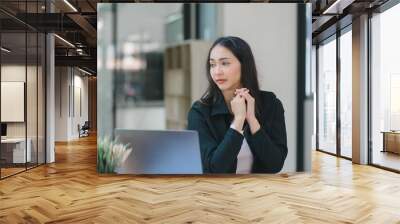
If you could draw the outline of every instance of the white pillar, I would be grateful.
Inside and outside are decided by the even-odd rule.
[[[46,97],[47,97],[46,101],[47,105],[46,110],[46,141],[47,145],[46,152],[46,163],[51,163],[55,161],[55,148],[54,144],[55,126],[55,73],[54,69],[55,65],[54,46],[55,48],[54,39],[54,34],[47,34],[46,38],[47,52],[46,51],[47,71],[46,82],[47,88]]]
[[[46,163],[50,163],[55,162],[55,147],[54,143],[55,127],[55,47],[54,34],[50,33],[46,35]],[[46,5],[47,8],[47,12],[54,12],[54,6],[49,1]]]
[[[352,29],[353,33],[352,34],[352,60],[353,64],[352,69],[352,93],[353,97],[352,104],[352,161],[358,164],[368,164],[368,38],[368,15],[361,15],[361,16],[353,20]]]

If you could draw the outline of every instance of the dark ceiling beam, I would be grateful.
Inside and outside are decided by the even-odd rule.
[[[16,15],[0,7],[0,12],[6,16],[6,18],[14,20],[15,22],[23,25],[30,29],[35,30],[35,28],[30,25]]]
[[[63,0],[54,0],[56,1],[52,1],[52,2],[57,9],[64,13],[71,13],[75,12],[72,8],[67,5]],[[72,5],[73,5],[76,10],[77,8],[73,3],[73,1],[69,0],[68,2]]]
[[[68,14],[68,17],[81,27],[84,32],[88,35],[88,37],[86,41],[92,46],[96,46],[97,30],[90,24],[86,18],[79,14]]]
[[[17,22],[16,21],[12,19],[7,18],[5,19],[0,19],[1,26],[1,30],[2,32],[13,31],[13,32],[18,31],[23,31],[27,28],[26,27],[24,24]]]
[[[80,67],[78,67],[86,72],[90,73],[92,75],[97,75],[97,71],[95,70],[91,70],[93,69],[86,67],[82,66]]]
[[[64,14],[58,13],[43,13],[39,14],[35,13],[20,13],[16,15],[17,19],[40,31],[45,32],[53,32],[76,31],[81,31],[82,29],[77,23]],[[14,23],[8,22],[5,18],[5,22],[6,28],[13,28],[11,27],[7,27],[7,22],[11,25]]]
[[[80,12],[81,15],[86,17],[90,17],[97,18],[97,12]]]
[[[328,5],[324,4],[321,0],[318,0],[314,2],[315,5],[313,13],[314,22],[312,24],[312,30],[313,36],[317,36],[318,34],[322,32],[336,22],[338,18],[343,12],[343,10],[354,2],[354,0],[339,0],[333,1],[329,4]]]
[[[83,16],[82,17],[80,6],[78,1],[73,1],[69,0],[69,3],[76,9],[80,11],[76,12],[63,1],[55,1],[54,4],[57,8],[64,12],[66,12],[65,14],[73,21],[86,33],[88,37],[86,41],[92,46],[96,46],[97,31],[95,27]],[[90,7],[92,7],[91,4]]]
[[[56,53],[56,57],[57,55],[64,56],[71,55],[71,53],[72,53],[78,56],[92,56],[90,57],[96,58],[97,56],[97,50],[98,49],[94,48],[85,47],[77,48],[81,50],[82,54],[83,55],[79,55],[77,49],[69,48],[65,47],[61,47],[57,46],[55,47]]]
[[[92,10],[96,12],[97,11],[95,6],[88,0],[86,0],[87,4],[92,8]]]
[[[324,9],[322,11],[323,14],[342,14],[345,8],[346,8],[354,2],[356,1],[354,0],[335,0],[337,1],[332,1],[332,3],[330,4]]]
[[[313,33],[321,29],[321,27],[334,17],[335,16],[318,16],[320,17],[315,17],[317,18],[315,22],[313,22],[312,27],[312,31]]]
[[[81,67],[87,67],[94,71],[96,71],[97,63],[97,61],[95,57],[87,56],[55,56],[55,65],[58,66],[69,66],[74,67],[72,66]]]
[[[332,35],[337,31],[351,23],[351,19],[357,17],[361,14],[365,13],[377,6],[382,4],[389,0],[340,0],[332,1],[328,6],[323,3],[327,1],[318,0],[315,2],[316,6],[313,12],[313,22],[312,26],[313,40],[313,44],[318,43],[323,40]]]
[[[352,23],[353,15],[350,14],[345,16],[339,20],[336,20],[336,18],[334,22],[327,23],[330,24],[330,25],[323,29],[313,38],[313,44],[317,44],[322,42],[323,41],[336,34],[337,30],[340,30],[346,27]]]
[[[87,45],[91,47],[95,47],[97,45],[96,40],[97,36],[97,32],[95,28],[89,23],[87,19],[82,16],[78,13],[70,13],[66,14],[58,13],[45,13],[41,14],[33,13],[24,14],[20,13],[12,18],[0,19],[2,26],[2,31],[8,31],[25,30],[25,24],[26,24],[33,29],[43,32],[67,33],[68,36],[75,34],[76,37],[80,37],[77,33],[85,33],[85,35],[80,35],[83,37],[77,39],[74,37],[67,39],[71,42],[75,42],[69,40],[76,40]]]

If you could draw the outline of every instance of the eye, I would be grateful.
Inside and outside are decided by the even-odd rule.
[[[211,68],[215,67],[215,64],[210,64],[210,68]]]
[[[226,66],[230,64],[229,62],[222,62],[222,65]]]

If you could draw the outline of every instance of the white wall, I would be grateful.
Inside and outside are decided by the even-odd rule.
[[[75,69],[74,74],[74,85],[75,93],[74,91],[75,96],[73,96],[75,101],[75,105],[74,107],[75,113],[73,113],[72,126],[71,134],[74,138],[78,137],[79,133],[77,128],[78,124],[83,125],[85,121],[88,121],[88,80],[87,76],[83,77],[81,73]],[[79,93],[76,91],[80,89],[80,93],[81,97],[77,97]],[[81,106],[81,112],[80,114],[79,108],[79,106]],[[79,104],[79,100],[81,101],[81,105],[80,105]]]
[[[261,4],[257,3],[251,4],[246,3],[242,4],[237,3],[219,5],[219,12],[223,14],[220,22],[220,36],[224,36],[231,35],[240,37],[249,43],[254,55],[258,71],[261,90],[273,91],[282,102],[285,110],[285,116],[287,133],[288,147],[289,152],[284,166],[281,172],[288,172],[295,171],[296,165],[297,96],[297,6],[294,4]]]
[[[24,91],[25,83],[23,82],[7,82],[1,81],[1,106],[2,110],[1,111],[1,122],[24,122],[25,119],[24,116],[25,89]]]
[[[2,65],[1,68],[1,81],[20,81],[25,82],[26,69],[25,65]],[[28,65],[28,70],[33,69],[33,67],[29,66]]]
[[[26,77],[26,69],[28,69],[28,71],[32,70],[32,66],[25,67],[25,65],[2,65],[1,68],[1,81],[4,82],[10,81],[11,82],[17,81],[18,82],[26,82],[25,75]],[[24,137],[25,135],[25,122],[10,122],[12,123],[8,123],[7,132],[8,137]],[[1,110],[6,110],[9,108],[1,108]],[[3,95],[2,98],[4,97]]]
[[[67,73],[67,67],[56,67],[55,70],[55,141],[67,141],[68,137],[67,132],[68,104],[68,85],[69,83]]]
[[[71,67],[56,67],[55,87],[55,122],[56,126],[55,131],[55,141],[67,141],[78,138],[78,124],[83,125],[88,119],[88,78],[83,76],[83,73],[76,69],[72,69]],[[82,114],[79,113],[79,107],[76,105],[82,105]],[[81,104],[79,102],[79,95],[78,90],[80,89],[81,98],[80,96]]]
[[[37,105],[36,102],[36,88],[27,88],[27,106],[26,110],[27,114],[27,122],[8,122],[7,133],[7,137],[24,137],[26,131],[25,129],[27,125],[28,130],[27,134],[29,138],[32,133],[36,133],[36,123],[37,119],[36,110]],[[26,71],[29,75],[36,74],[36,67],[32,66],[28,66],[15,64],[9,64],[7,65],[1,65],[1,81],[10,82],[20,82],[29,83],[30,87],[35,86],[37,82],[30,79],[32,77],[28,77],[28,82],[26,82]],[[8,110],[11,108],[1,108],[1,110]],[[26,109],[23,106],[22,110]],[[31,108],[28,107],[31,106]]]
[[[27,66],[19,64],[5,64],[1,66],[1,82],[24,82],[26,86],[26,100],[24,95],[20,98],[23,102],[13,102],[21,105],[17,108],[8,107],[4,105],[1,107],[2,113],[19,113],[23,118],[25,111],[27,117],[22,119],[22,122],[7,122],[7,137],[13,138],[14,137],[18,137],[18,138],[27,136],[31,144],[29,147],[31,148],[33,161],[36,161],[36,156],[38,152],[39,163],[44,163],[44,153],[45,147],[44,136],[45,132],[44,127],[45,123],[44,108],[45,93],[43,80],[44,75],[40,66],[38,67],[29,65]],[[2,88],[2,98],[7,98],[7,91],[5,94]],[[24,89],[20,89],[18,94],[24,94]],[[25,80],[27,76],[27,81]]]

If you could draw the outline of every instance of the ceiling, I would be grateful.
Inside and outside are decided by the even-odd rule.
[[[312,21],[312,28],[313,42],[314,44],[318,43],[323,40],[335,33],[339,30],[351,24],[353,17],[356,17],[363,13],[371,12],[390,0],[311,0],[305,2],[311,2],[313,11],[312,12],[313,16]]]
[[[25,43],[24,33],[26,28],[31,31],[50,32],[56,33],[60,38],[55,38],[56,65],[60,65],[79,66],[96,73],[97,22],[97,3],[104,2],[150,2],[147,0],[143,1],[133,0],[129,1],[119,0],[47,0],[51,4],[45,5],[45,0],[0,0],[0,21],[2,32],[7,33],[3,35],[2,39],[5,38],[2,42],[12,43],[9,47],[15,48],[15,55],[19,52],[23,54]],[[288,0],[287,2],[301,2],[312,3],[312,26],[313,42],[317,43],[327,37],[335,33],[338,28],[343,27],[351,23],[352,17],[356,16],[361,13],[378,7],[389,0]],[[34,53],[35,43],[29,43],[27,51]],[[267,0],[261,2],[282,2],[278,0]],[[48,13],[51,7],[53,13]],[[61,39],[63,39],[70,43],[67,43]],[[157,2],[166,2],[162,0]]]
[[[32,39],[36,36],[37,31],[42,32],[53,32],[58,35],[55,38],[55,45],[56,65],[78,66],[94,74],[96,73],[96,59],[97,33],[96,29],[97,23],[97,15],[96,10],[97,0],[71,0],[67,1],[59,0],[48,0],[46,5],[44,0],[40,1],[35,0],[31,1],[11,0],[0,0],[0,18],[2,34],[2,45],[13,50],[7,56],[7,60],[16,62],[19,60],[24,59],[26,54],[28,59],[35,57],[37,49],[36,46],[39,46],[39,50],[45,46],[35,43],[38,41]],[[27,35],[27,40],[25,40],[25,31],[36,33]],[[25,46],[25,41],[29,42]],[[49,13],[51,7],[52,13]]]

